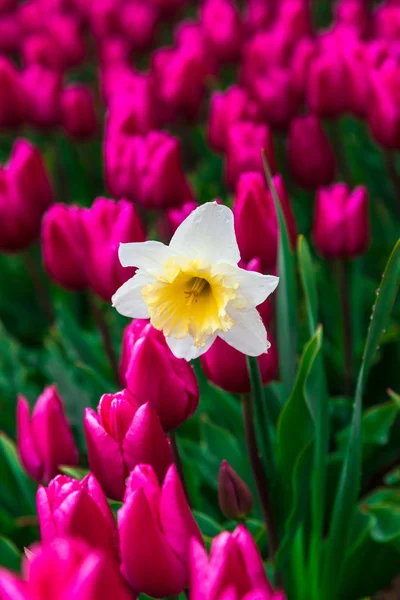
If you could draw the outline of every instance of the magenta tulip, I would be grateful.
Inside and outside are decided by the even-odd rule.
[[[240,56],[241,44],[243,36],[243,28],[238,10],[232,0],[205,0],[201,6],[200,17],[200,22],[203,28],[207,42],[210,46],[211,50],[219,62],[223,63],[237,61]]]
[[[156,330],[147,321],[136,320],[125,329],[120,369],[121,382],[126,385],[139,405],[148,402],[157,412],[165,432],[175,429],[195,413],[200,396],[197,382],[192,366],[183,359],[178,359],[173,355],[166,342],[163,333]]]
[[[172,465],[167,472],[165,479],[161,488],[152,468],[146,464],[136,467],[129,478],[122,508],[118,512],[118,520],[120,540],[121,570],[133,590],[158,598],[181,593],[188,582],[189,541],[195,537],[200,547],[202,543],[201,533],[190,511],[176,468]]]
[[[86,86],[74,84],[69,86],[62,91],[61,98],[62,125],[68,134],[73,138],[78,140],[91,138],[95,135],[98,127],[97,119],[95,111],[94,100],[92,93]]]
[[[133,596],[119,572],[117,562],[106,553],[93,549],[81,540],[66,538],[58,538],[48,543],[32,546],[29,550],[29,557],[24,558],[22,568],[23,578],[19,579],[16,575],[4,569],[0,569],[0,600],[110,600],[133,600]]]
[[[81,538],[91,546],[115,554],[117,547],[117,530],[113,515],[101,487],[93,475],[89,474],[80,481],[64,475],[59,475],[50,482],[47,488],[40,486],[37,492],[37,509],[42,542],[48,542],[57,537],[68,536]]]
[[[20,125],[25,119],[27,107],[23,87],[20,76],[10,60],[4,57],[0,57],[0,128],[12,128]]]
[[[126,478],[137,464],[144,463],[152,465],[161,482],[168,468],[172,462],[172,454],[169,443],[161,426],[159,418],[156,412],[148,403],[138,406],[135,399],[127,389],[115,394],[103,394],[96,412],[89,408],[85,409],[84,426],[90,467],[108,496],[121,501],[124,494]]]
[[[28,67],[22,74],[23,83],[27,96],[29,104],[28,119],[31,124],[41,128],[53,128],[61,124],[61,102],[62,76],[60,72],[48,69],[36,63]]]
[[[18,451],[22,464],[28,473],[35,481],[47,483],[58,473],[60,465],[68,465],[75,466],[78,462],[78,453],[70,427],[64,412],[62,401],[57,392],[56,386],[54,385],[46,388],[37,401],[30,418],[29,413],[29,405],[26,399],[20,394],[17,405],[17,443]]]
[[[316,198],[313,229],[313,238],[315,247],[321,255],[328,259],[334,259],[341,258],[346,259],[355,257],[366,252],[370,242],[370,228],[368,191],[364,186],[360,186],[351,191],[345,183],[338,183],[329,188],[323,188],[318,191]]]

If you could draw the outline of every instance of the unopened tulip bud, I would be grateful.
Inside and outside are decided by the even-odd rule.
[[[236,196],[234,204],[235,226],[236,234],[243,261],[249,261],[256,257],[260,259],[264,271],[269,271],[276,266],[278,244],[278,224],[274,202],[271,192],[268,188],[263,177],[260,173],[249,172],[242,174],[238,182]],[[289,200],[288,195],[281,176],[277,174],[273,179],[285,218],[289,236],[293,246],[296,240],[297,230],[296,224]]]
[[[225,175],[229,188],[234,190],[241,174],[250,171],[254,171],[264,174],[261,150],[264,149],[270,167],[273,172],[276,171],[272,136],[269,127],[263,124],[256,124],[249,122],[241,122],[232,125],[229,130],[226,154],[225,171]],[[253,253],[250,259],[258,255]]]
[[[48,483],[59,471],[59,466],[64,465],[75,466],[78,462],[78,453],[70,427],[64,412],[63,405],[54,385],[45,389],[37,401],[30,418],[29,411],[29,404],[23,396],[19,396],[17,406],[17,445],[19,456],[23,466],[31,477],[38,482]]]
[[[206,0],[201,7],[200,20],[202,26],[209,44],[218,61],[222,63],[231,62],[237,60],[240,56],[241,44],[243,36],[243,29],[238,10],[232,0]]]
[[[198,204],[194,201],[190,201],[183,204],[181,207],[168,209],[165,213],[160,216],[157,223],[159,232],[162,239],[169,241],[180,224],[188,217],[190,213],[198,207]]]
[[[103,491],[93,475],[89,474],[80,481],[64,475],[59,475],[50,482],[47,488],[40,486],[37,492],[37,507],[41,538],[43,542],[48,542],[59,536],[67,536],[81,538],[93,548],[97,548],[115,555],[117,548],[117,530],[113,515]]]
[[[273,16],[273,6],[271,2],[267,2],[264,0],[247,0],[245,7],[244,22],[245,31],[247,36],[250,37],[260,30],[266,30]]]
[[[135,468],[129,478],[122,508],[118,512],[118,525],[120,541],[121,571],[134,591],[144,593],[156,598],[160,598],[174,594],[181,594],[188,582],[189,543],[194,538],[202,545],[201,533],[190,511],[175,465],[170,466],[161,487],[150,465],[140,465]],[[155,563],[157,568],[152,568]]]
[[[246,517],[251,512],[254,503],[253,496],[248,486],[245,482],[228,463],[226,460],[223,460],[220,467],[218,482],[218,498],[219,506],[223,514],[229,519],[240,520]]]
[[[142,226],[133,204],[123,200],[117,202],[104,198],[97,198],[90,208],[83,209],[81,215],[82,233],[83,237],[82,241],[86,265],[87,280],[93,291],[106,302],[110,301],[111,297],[120,286],[135,273],[135,269],[122,267],[118,258],[119,243],[132,242],[143,242],[145,238]]]
[[[54,204],[46,213],[43,219],[41,236],[43,263],[50,277],[61,286],[71,291],[83,291],[88,285],[86,274],[84,250],[82,246],[82,229],[81,220],[82,208],[77,206],[67,206],[63,204]]]
[[[146,321],[136,320],[125,329],[122,352],[120,371],[121,383],[127,386],[139,404],[147,402],[156,410],[165,431],[174,430],[190,417],[196,410],[199,399],[199,392],[196,377],[190,364],[183,359],[178,359],[173,355],[166,342],[163,333],[155,329]]]
[[[391,58],[387,58],[379,67],[371,69],[369,74],[370,80],[370,97],[368,103],[368,124],[373,136],[379,144],[388,149],[393,150],[400,149],[400,70],[397,59]]]
[[[157,10],[153,3],[149,3],[138,0],[131,0],[128,2],[124,2],[121,7],[121,17],[120,21],[122,33],[125,35],[133,50],[143,50],[148,49],[153,40],[159,15]]]
[[[370,15],[367,3],[365,0],[339,0],[335,7],[335,16],[337,24],[354,29],[360,36],[364,36],[368,35],[371,29],[372,23],[371,15]]]
[[[258,103],[262,116],[272,127],[280,129],[286,128],[299,109],[301,97],[295,90],[291,72],[288,68],[274,67],[269,69],[265,75],[255,77],[251,83],[251,88]]]
[[[4,57],[0,57],[0,128],[12,128],[20,125],[23,121],[26,115],[26,103],[24,90],[20,75],[14,67],[11,61]]]
[[[42,216],[53,200],[53,191],[40,153],[31,143],[23,139],[17,139],[14,144],[10,158],[4,168],[0,168],[0,250],[7,252],[16,252],[27,248],[39,235]]]
[[[161,482],[172,461],[172,452],[156,412],[147,402],[139,407],[131,393],[127,390],[113,394],[107,394],[103,395],[98,406],[97,413],[88,407],[85,411],[84,424],[89,462],[92,471],[102,486],[107,496],[121,501],[124,494],[126,478],[136,465],[143,463],[150,464]]]
[[[366,252],[370,241],[370,227],[368,193],[366,187],[360,186],[351,191],[344,183],[338,183],[329,188],[323,188],[318,191],[316,198],[313,231],[314,244],[318,252],[327,259],[347,259],[356,257]]]
[[[307,100],[311,110],[324,117],[338,117],[347,109],[347,82],[345,66],[342,56],[336,47],[332,46],[327,47],[315,58],[311,62],[308,75],[307,94]]]
[[[28,67],[22,74],[24,88],[25,88],[29,104],[28,119],[30,123],[39,127],[48,128],[52,128],[58,126],[61,122],[61,102],[62,76],[60,72],[48,69],[38,64],[35,64]]]
[[[323,129],[320,121],[316,115],[306,115],[298,117],[292,121],[289,129],[288,146],[288,160],[290,168],[295,179],[304,187],[308,189],[315,189],[324,185],[330,184],[334,178],[336,170],[336,165],[335,154]]]
[[[80,140],[93,137],[96,133],[98,124],[94,104],[94,99],[90,90],[85,85],[74,85],[70,86],[63,90],[61,97],[62,125],[66,131],[72,138]]]

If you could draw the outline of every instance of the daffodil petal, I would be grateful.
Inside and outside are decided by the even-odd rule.
[[[228,207],[212,202],[203,205],[194,210],[177,229],[170,242],[170,248],[178,254],[182,254],[193,259],[200,258],[207,263],[223,262],[236,265],[240,259],[240,254],[235,235],[233,213]]]
[[[228,311],[235,324],[233,328],[226,332],[219,332],[219,336],[232,347],[241,352],[249,356],[258,356],[266,352],[270,346],[270,344],[267,339],[267,332],[260,316],[256,309],[252,309],[248,311],[241,311],[232,308]]]
[[[264,302],[267,297],[275,290],[279,282],[279,277],[268,275],[264,275],[254,271],[248,271],[232,265],[217,265],[214,272],[222,274],[226,277],[226,283],[230,285],[235,283],[238,284],[237,295],[237,300],[234,304],[236,308],[245,309],[253,308]]]
[[[144,319],[149,318],[149,311],[142,294],[142,290],[144,286],[153,281],[146,273],[137,272],[136,274],[122,285],[112,297],[112,304],[120,314],[132,318],[139,318]]]
[[[217,336],[213,335],[208,338],[204,346],[198,347],[194,345],[194,340],[191,335],[187,335],[185,338],[179,339],[172,337],[166,337],[167,344],[173,353],[177,358],[182,358],[188,361],[197,358],[207,351],[211,346],[215,340]]]
[[[169,246],[157,241],[145,241],[147,242],[125,243],[121,243],[119,247],[119,258],[121,265],[125,267],[129,266],[143,269],[151,273],[154,272],[158,272],[162,269],[165,262],[174,255]]]

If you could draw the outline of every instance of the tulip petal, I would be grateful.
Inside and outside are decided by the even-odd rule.
[[[198,347],[194,345],[194,340],[192,336],[189,335],[184,338],[180,339],[170,337],[166,337],[166,341],[169,347],[173,353],[177,358],[182,358],[188,361],[197,358],[206,352],[211,346],[216,339],[216,335],[213,335],[208,338],[204,346]]]
[[[181,593],[187,582],[187,569],[172,550],[161,530],[158,521],[158,515],[152,512],[143,490],[139,489],[126,499],[124,504],[118,512],[118,519],[120,538],[121,570],[124,576],[132,588],[137,592],[141,592],[156,598],[160,598]]]
[[[239,545],[244,562],[247,574],[251,583],[251,588],[258,588],[266,590],[268,592],[272,592],[272,588],[266,575],[264,567],[257,547],[252,537],[244,525],[239,525],[235,530],[232,535],[238,545]]]
[[[164,264],[173,254],[169,247],[161,242],[155,241],[145,241],[147,242],[123,243],[120,244],[118,253],[120,261],[123,267],[129,266],[144,270],[151,274],[161,272]]]
[[[240,254],[235,235],[233,213],[228,207],[210,201],[194,210],[181,224],[177,229],[170,242],[170,248],[177,253],[194,259],[200,258],[209,263],[223,262],[236,265],[240,259]]]
[[[32,434],[29,411],[29,405],[26,399],[21,395],[19,395],[18,400],[16,413],[17,425],[17,446],[20,459],[24,467],[33,479],[40,483],[43,474],[43,466],[42,461],[35,444]]]
[[[209,567],[209,563],[207,553],[202,543],[200,543],[195,537],[190,541],[189,552],[190,558],[189,562],[190,576],[190,594],[191,600],[207,600],[208,596],[209,578],[210,578],[211,570]]]
[[[126,281],[116,292],[112,297],[112,306],[116,308],[118,312],[124,316],[132,318],[146,319],[150,317],[147,305],[144,300],[142,293],[142,288],[153,280],[145,273],[138,271],[134,276]]]
[[[124,494],[125,482],[124,469],[122,453],[120,447],[104,429],[99,422],[99,418],[93,409],[86,408],[84,418],[84,428],[88,452],[89,464],[92,471],[108,497],[118,500],[122,500]]]
[[[169,466],[172,464],[173,460],[171,449],[160,423],[160,420],[155,410],[147,402],[137,410],[123,443],[124,462],[130,471],[137,465],[142,463],[151,465],[156,473],[160,482],[162,482]]]
[[[220,332],[219,336],[230,345],[241,352],[249,356],[259,356],[268,350],[270,344],[267,339],[267,333],[264,325],[258,311],[254,309],[247,311],[241,311],[231,308],[228,312],[235,323],[233,328],[226,332]]]
[[[1,600],[28,600],[28,595],[26,590],[25,592],[25,584],[9,571],[3,568],[0,568],[0,596]]]
[[[195,538],[202,544],[202,535],[191,512],[177,471],[175,465],[171,465],[165,477],[161,492],[160,505],[160,519],[162,527],[170,545],[182,561],[187,563],[189,556],[189,548],[190,540]]]

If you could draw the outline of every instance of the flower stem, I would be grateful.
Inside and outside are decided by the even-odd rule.
[[[338,281],[341,307],[342,327],[344,366],[344,390],[346,395],[350,395],[351,393],[353,374],[353,354],[352,331],[352,327],[350,301],[350,295],[348,271],[348,263],[343,259],[338,261],[338,265],[337,269],[338,273]]]
[[[111,368],[112,373],[117,383],[119,380],[118,360],[113,345],[110,332],[101,309],[98,305],[95,297],[89,292],[88,297],[89,304],[93,319],[99,331],[103,346]]]
[[[185,478],[183,466],[177,442],[175,431],[171,431],[169,435],[173,457],[174,463],[179,475],[182,485],[189,507],[191,507],[190,499],[189,497],[186,480]]]
[[[29,249],[22,254],[25,267],[31,279],[37,295],[38,301],[48,321],[49,325],[53,324],[55,320],[55,315],[50,294],[49,289],[38,266],[32,253],[32,249]]]
[[[252,399],[250,395],[245,394],[241,396],[245,434],[248,454],[254,478],[261,507],[263,518],[267,532],[270,558],[273,562],[278,546],[278,537],[270,495],[269,488],[263,465],[260,451],[258,447],[255,426]]]

